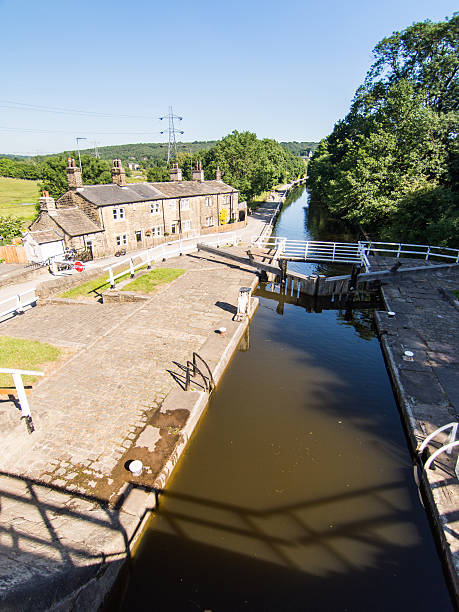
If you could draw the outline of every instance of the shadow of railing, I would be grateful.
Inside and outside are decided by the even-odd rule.
[[[119,566],[113,576],[113,581],[124,562],[130,558],[130,547],[146,515],[154,507],[144,509],[139,502],[138,515],[121,512],[121,505],[135,489],[142,489],[149,493],[155,490],[129,483],[122,499],[114,506],[108,505],[105,500],[95,495],[80,493],[65,486],[57,486],[8,472],[0,471],[0,544],[1,558],[8,562],[0,564],[0,610],[45,610],[80,590],[90,581],[104,574],[106,568],[115,561]]]

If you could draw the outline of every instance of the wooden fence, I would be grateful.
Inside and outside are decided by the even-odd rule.
[[[7,263],[27,263],[27,258],[24,246],[22,245],[8,245],[6,246],[0,246],[0,260],[3,259]]]

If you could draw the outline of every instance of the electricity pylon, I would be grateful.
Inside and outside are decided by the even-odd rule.
[[[169,163],[171,156],[171,151],[173,146],[175,154],[175,159],[177,156],[177,146],[176,141],[175,134],[182,134],[185,132],[182,130],[176,129],[174,124],[174,120],[182,121],[183,117],[174,114],[171,105],[169,108],[169,112],[166,116],[160,117],[160,120],[168,119],[168,128],[160,132],[161,134],[168,133],[168,153],[167,162]]]

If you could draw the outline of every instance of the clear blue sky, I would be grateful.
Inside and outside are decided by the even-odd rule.
[[[319,140],[328,134],[337,120],[345,116],[357,86],[361,84],[372,61],[372,48],[385,36],[426,18],[436,22],[452,15],[458,4],[448,0],[347,0],[231,0],[226,2],[203,0],[164,2],[153,0],[122,1],[116,0],[0,0],[0,20],[1,26],[0,153],[34,154],[73,149],[77,135],[102,145],[135,142],[161,142],[167,138],[158,132],[165,127],[157,118],[167,113],[169,105],[184,118],[180,125],[185,141],[218,139],[236,129],[256,132],[258,136],[286,140]],[[54,107],[116,115],[112,117],[44,112],[14,107],[10,102],[47,107]]]

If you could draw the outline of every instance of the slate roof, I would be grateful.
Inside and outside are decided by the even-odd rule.
[[[94,223],[82,210],[77,207],[72,208],[58,208],[52,211],[50,217],[70,236],[79,236],[103,231],[104,230]]]
[[[171,198],[176,198],[189,197],[201,195],[208,195],[233,193],[237,190],[221,181],[211,180],[202,182],[194,181],[143,183],[134,183],[124,187],[114,184],[85,186],[77,189],[77,192],[88,201],[98,206],[104,206]]]
[[[42,230],[30,231],[28,232],[38,244],[41,244],[58,241],[59,240],[63,240],[64,236],[56,230],[52,229]]]

